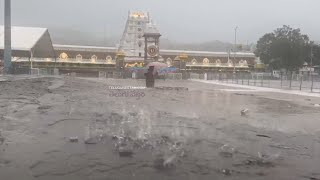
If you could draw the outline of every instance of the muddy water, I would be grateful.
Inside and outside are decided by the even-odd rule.
[[[320,110],[311,104],[320,102],[320,99],[258,92],[245,91],[240,93],[224,91],[229,88],[186,81],[158,81],[157,86],[178,87],[188,87],[188,91],[149,89],[139,91],[144,93],[146,97],[111,97],[108,85],[143,86],[144,81],[120,80],[83,79],[68,78],[57,79],[44,78],[22,81],[0,82],[0,123],[1,135],[5,140],[0,147],[0,179],[144,179],[286,179],[319,179],[320,145],[319,121],[317,119]],[[119,151],[123,146],[133,152],[132,157],[119,157]],[[240,116],[240,110],[249,108],[248,116]],[[77,137],[78,142],[70,142],[70,137]]]

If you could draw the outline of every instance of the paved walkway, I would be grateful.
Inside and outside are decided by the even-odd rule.
[[[267,92],[271,92],[280,93],[297,95],[315,97],[320,97],[320,93],[315,93],[302,91],[296,90],[288,90],[272,88],[261,87],[244,85],[234,84],[229,84],[211,80],[191,80],[193,81],[205,83],[210,84],[220,85],[232,87],[238,88],[242,88],[237,91],[252,91]],[[235,91],[237,90],[229,89],[225,89],[225,91]]]

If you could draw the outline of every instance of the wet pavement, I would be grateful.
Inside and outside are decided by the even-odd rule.
[[[144,86],[144,81],[136,80],[113,80],[66,77],[52,78],[25,79],[14,79],[0,82],[0,179],[50,180],[55,179],[98,179],[200,179],[304,179],[308,180],[320,179],[320,123],[319,118],[320,108],[313,105],[320,102],[320,98],[268,92],[251,91],[244,89],[240,92],[235,88],[189,81],[156,80],[157,89],[129,90],[111,90],[108,86]],[[248,113],[242,116],[240,111],[248,108]],[[123,95],[124,92],[132,93]]]

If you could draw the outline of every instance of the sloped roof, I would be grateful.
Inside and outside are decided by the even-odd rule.
[[[12,50],[26,51],[30,51],[37,43],[40,39],[47,31],[47,29],[46,28],[26,27],[19,27],[13,26],[12,29],[11,34],[12,38],[11,42]],[[4,49],[4,26],[0,26],[0,49]]]

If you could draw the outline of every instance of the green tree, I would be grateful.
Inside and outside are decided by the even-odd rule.
[[[257,48],[254,53],[266,64],[269,64],[272,68],[277,69],[283,68],[292,71],[296,70],[303,65],[303,64],[308,58],[308,51],[309,39],[307,35],[301,34],[300,29],[294,29],[289,26],[284,25],[282,28],[278,28],[272,33],[268,33],[263,36],[259,40],[257,44]]]
[[[271,51],[271,47],[272,43],[275,39],[275,34],[273,33],[270,33],[266,34],[262,37],[261,37],[257,43],[256,48],[254,52],[257,57],[260,57],[261,61],[266,64],[270,64],[271,60],[272,62]]]
[[[314,50],[312,50],[313,52],[313,65],[320,65],[320,45],[314,45],[312,49]]]
[[[318,45],[313,42],[312,42],[307,46],[307,50],[305,51],[309,52],[309,54],[306,60],[307,63],[310,64],[311,64],[311,55],[312,57],[312,65],[320,65],[320,45]],[[311,53],[312,50],[312,55]]]

